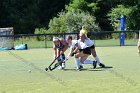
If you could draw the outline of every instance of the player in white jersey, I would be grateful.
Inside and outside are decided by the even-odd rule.
[[[81,31],[80,29],[80,34],[82,34],[83,35],[81,39],[82,39],[82,40],[86,45],[90,47],[92,56],[94,57],[97,62],[99,66],[104,68],[106,66],[102,63],[101,62],[98,56],[97,55],[93,41],[90,40],[87,36],[87,32],[84,28],[83,26]],[[96,68],[96,67],[95,66],[95,68]]]
[[[70,50],[69,54],[67,58],[74,56],[75,53],[75,58],[76,66],[77,70],[81,70],[83,67],[81,63],[83,63],[83,64],[88,62],[85,62],[85,58],[86,60],[88,56],[91,55],[91,51],[90,48],[84,43],[80,41],[82,40],[72,40],[72,38],[73,37],[69,36],[67,38],[67,43],[69,44]],[[91,62],[89,63],[92,63],[95,69],[96,63],[96,62],[91,60],[87,60]]]

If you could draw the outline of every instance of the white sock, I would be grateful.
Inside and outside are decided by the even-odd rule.
[[[86,60],[85,59],[84,64],[93,64],[93,61],[91,60]]]
[[[75,58],[76,69],[77,68],[78,70],[80,66],[80,62],[79,58]]]
[[[63,62],[62,65],[63,68],[67,67],[66,66],[65,62]]]
[[[98,64],[99,65],[101,63],[97,55],[95,56],[97,57],[94,57]]]
[[[83,66],[81,62],[80,61],[80,66]]]
[[[82,64],[84,63],[80,62],[80,66],[82,66]],[[80,61],[80,58],[79,59]]]

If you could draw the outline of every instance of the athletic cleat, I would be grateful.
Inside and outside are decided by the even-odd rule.
[[[83,68],[82,64],[81,66],[80,64],[79,68],[75,69],[78,71],[81,71]]]
[[[63,68],[64,67],[60,66],[59,65],[58,70],[62,70]]]
[[[105,68],[105,65],[102,63],[100,63],[99,66],[103,68]]]
[[[83,69],[83,67],[84,66],[80,65],[79,69]]]
[[[93,61],[93,68],[95,69],[97,65],[97,61]]]
[[[83,70],[79,68],[75,70],[80,71]]]
[[[65,67],[62,67],[62,70],[65,70]]]
[[[62,63],[62,69],[65,69],[66,65],[65,67],[65,63]]]

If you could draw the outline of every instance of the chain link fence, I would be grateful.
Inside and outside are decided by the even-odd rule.
[[[28,46],[28,48],[52,48],[53,44],[52,40],[54,36],[55,37],[61,37],[66,38],[66,36],[70,35],[74,37],[74,39],[78,39],[79,35],[79,33],[64,33],[60,34],[25,34],[9,35],[0,35],[0,38],[5,37],[14,37],[14,46],[21,44],[27,44]],[[102,31],[100,32],[92,32],[88,33],[88,37],[92,40],[93,40],[94,43],[96,47],[100,47],[113,46],[120,46],[120,38],[119,40],[120,35],[120,31]],[[139,35],[139,31],[138,30],[136,31],[124,31],[125,35],[125,46],[133,46],[137,45],[137,43]]]

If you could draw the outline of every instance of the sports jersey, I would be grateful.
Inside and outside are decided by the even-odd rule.
[[[70,45],[69,46],[70,49],[74,49],[76,44],[78,44],[78,40],[72,40],[72,44]]]
[[[86,39],[85,39],[84,43],[89,47],[93,46],[94,45],[93,41],[92,41],[88,38]]]
[[[81,42],[80,38],[78,41],[78,47],[79,45],[80,49],[84,49],[88,47],[90,46],[86,46],[88,45],[84,42]]]
[[[72,44],[68,46],[71,48],[69,49],[74,49],[76,44],[78,45],[80,49],[84,49],[88,47],[85,43],[86,42],[82,43],[84,42],[81,42],[80,38],[79,40],[72,40]]]
[[[81,53],[82,52],[85,54],[89,54],[90,55],[91,54],[90,47],[88,46],[83,42],[81,42],[80,38],[78,41],[78,46],[81,48],[79,49]]]
[[[64,46],[59,40],[59,45],[55,45],[55,47],[59,49],[63,49],[64,47]],[[66,40],[63,41],[65,42],[63,43],[68,44]]]

